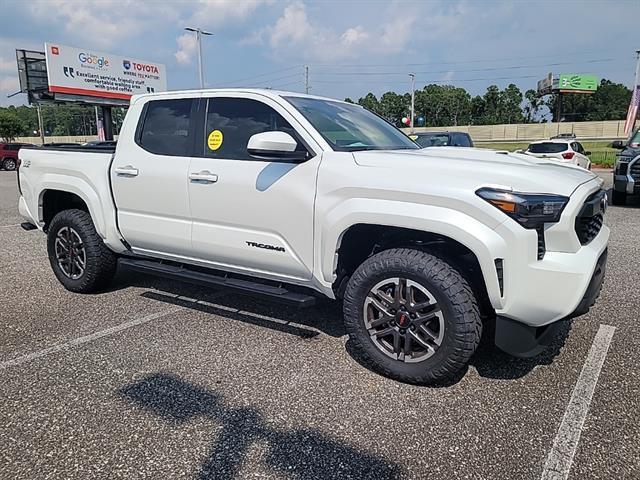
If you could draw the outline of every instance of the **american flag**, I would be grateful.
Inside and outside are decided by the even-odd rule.
[[[627,115],[625,124],[624,131],[626,135],[630,135],[635,123],[638,113],[640,106],[640,85],[636,85],[634,89],[631,100]]]

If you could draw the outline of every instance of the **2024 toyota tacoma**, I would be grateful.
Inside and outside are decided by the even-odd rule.
[[[57,278],[69,291],[87,293],[106,287],[114,275],[118,262],[134,269],[181,280],[257,294],[304,306],[312,304],[317,293],[344,301],[344,323],[358,353],[377,371],[405,382],[430,383],[451,375],[467,363],[480,342],[483,322],[495,317],[495,343],[504,350],[519,356],[535,355],[548,343],[559,321],[585,313],[598,295],[604,276],[609,229],[602,223],[607,199],[600,180],[589,171],[529,156],[468,148],[423,149],[382,119],[356,105],[313,96],[265,90],[203,90],[134,96],[114,150],[93,147],[21,149],[19,210],[29,227],[47,232],[50,263]]]

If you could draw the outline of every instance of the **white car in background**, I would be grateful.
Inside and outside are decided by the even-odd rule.
[[[589,158],[590,152],[585,150],[581,144],[574,138],[563,138],[554,138],[547,140],[532,142],[523,153],[540,158],[548,158],[556,160],[566,164],[573,164],[588,170],[591,170],[591,162]]]

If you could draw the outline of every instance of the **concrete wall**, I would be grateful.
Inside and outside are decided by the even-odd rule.
[[[547,139],[560,133],[574,133],[579,139],[603,140],[625,139],[624,130],[624,120],[618,121],[580,122],[571,122],[532,124],[477,125],[465,126],[433,127],[416,127],[415,132],[428,131],[461,131],[469,133],[474,142],[515,142]],[[44,138],[46,142],[76,142],[81,143],[92,140],[97,140],[97,136],[56,136]],[[40,137],[21,137],[16,141],[36,144],[40,144]],[[405,128],[405,133],[409,132],[409,128]]]
[[[415,127],[414,132],[429,131],[460,131],[468,133],[475,142],[515,142],[547,139],[560,133],[574,133],[579,139],[603,140],[625,139],[624,128],[624,120],[619,121],[573,122],[530,124],[478,125],[464,126],[432,127]],[[401,129],[408,134],[409,128]]]

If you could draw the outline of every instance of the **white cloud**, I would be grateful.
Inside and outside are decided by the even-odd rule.
[[[203,28],[213,28],[222,26],[231,21],[240,21],[245,19],[251,15],[260,6],[274,3],[274,0],[200,0],[195,3],[196,7],[194,12],[190,17],[189,21],[193,22]]]
[[[286,7],[281,17],[277,20],[275,25],[268,30],[271,45],[276,47],[284,43],[298,43],[313,36],[313,28],[307,18],[306,9],[304,4],[297,2]]]
[[[179,64],[187,64],[191,63],[192,59],[196,52],[197,42],[195,33],[187,32],[177,38],[178,50],[174,55]]]
[[[401,51],[412,41],[417,15],[407,15],[406,8],[399,8],[395,3],[390,6],[385,17],[390,19],[385,23],[367,28],[361,24],[349,27],[342,31],[320,25],[315,18],[311,19],[308,14],[306,5],[300,0],[287,5],[274,24],[253,32],[242,42],[246,44],[268,44],[276,54],[285,54],[291,56],[304,56],[306,60],[333,61],[353,59],[366,55],[390,54]],[[371,42],[372,37],[379,40]]]
[[[355,27],[347,29],[340,37],[342,43],[346,45],[355,45],[359,43],[363,42],[369,39],[370,35],[361,25]]]
[[[98,47],[110,47],[138,34],[149,30],[158,21],[165,21],[177,18],[177,11],[167,4],[158,2],[150,3],[128,0],[123,2],[92,0],[86,0],[81,2],[72,0],[50,0],[43,9],[43,3],[33,2],[30,7],[31,14],[35,17],[63,24],[67,33]]]

